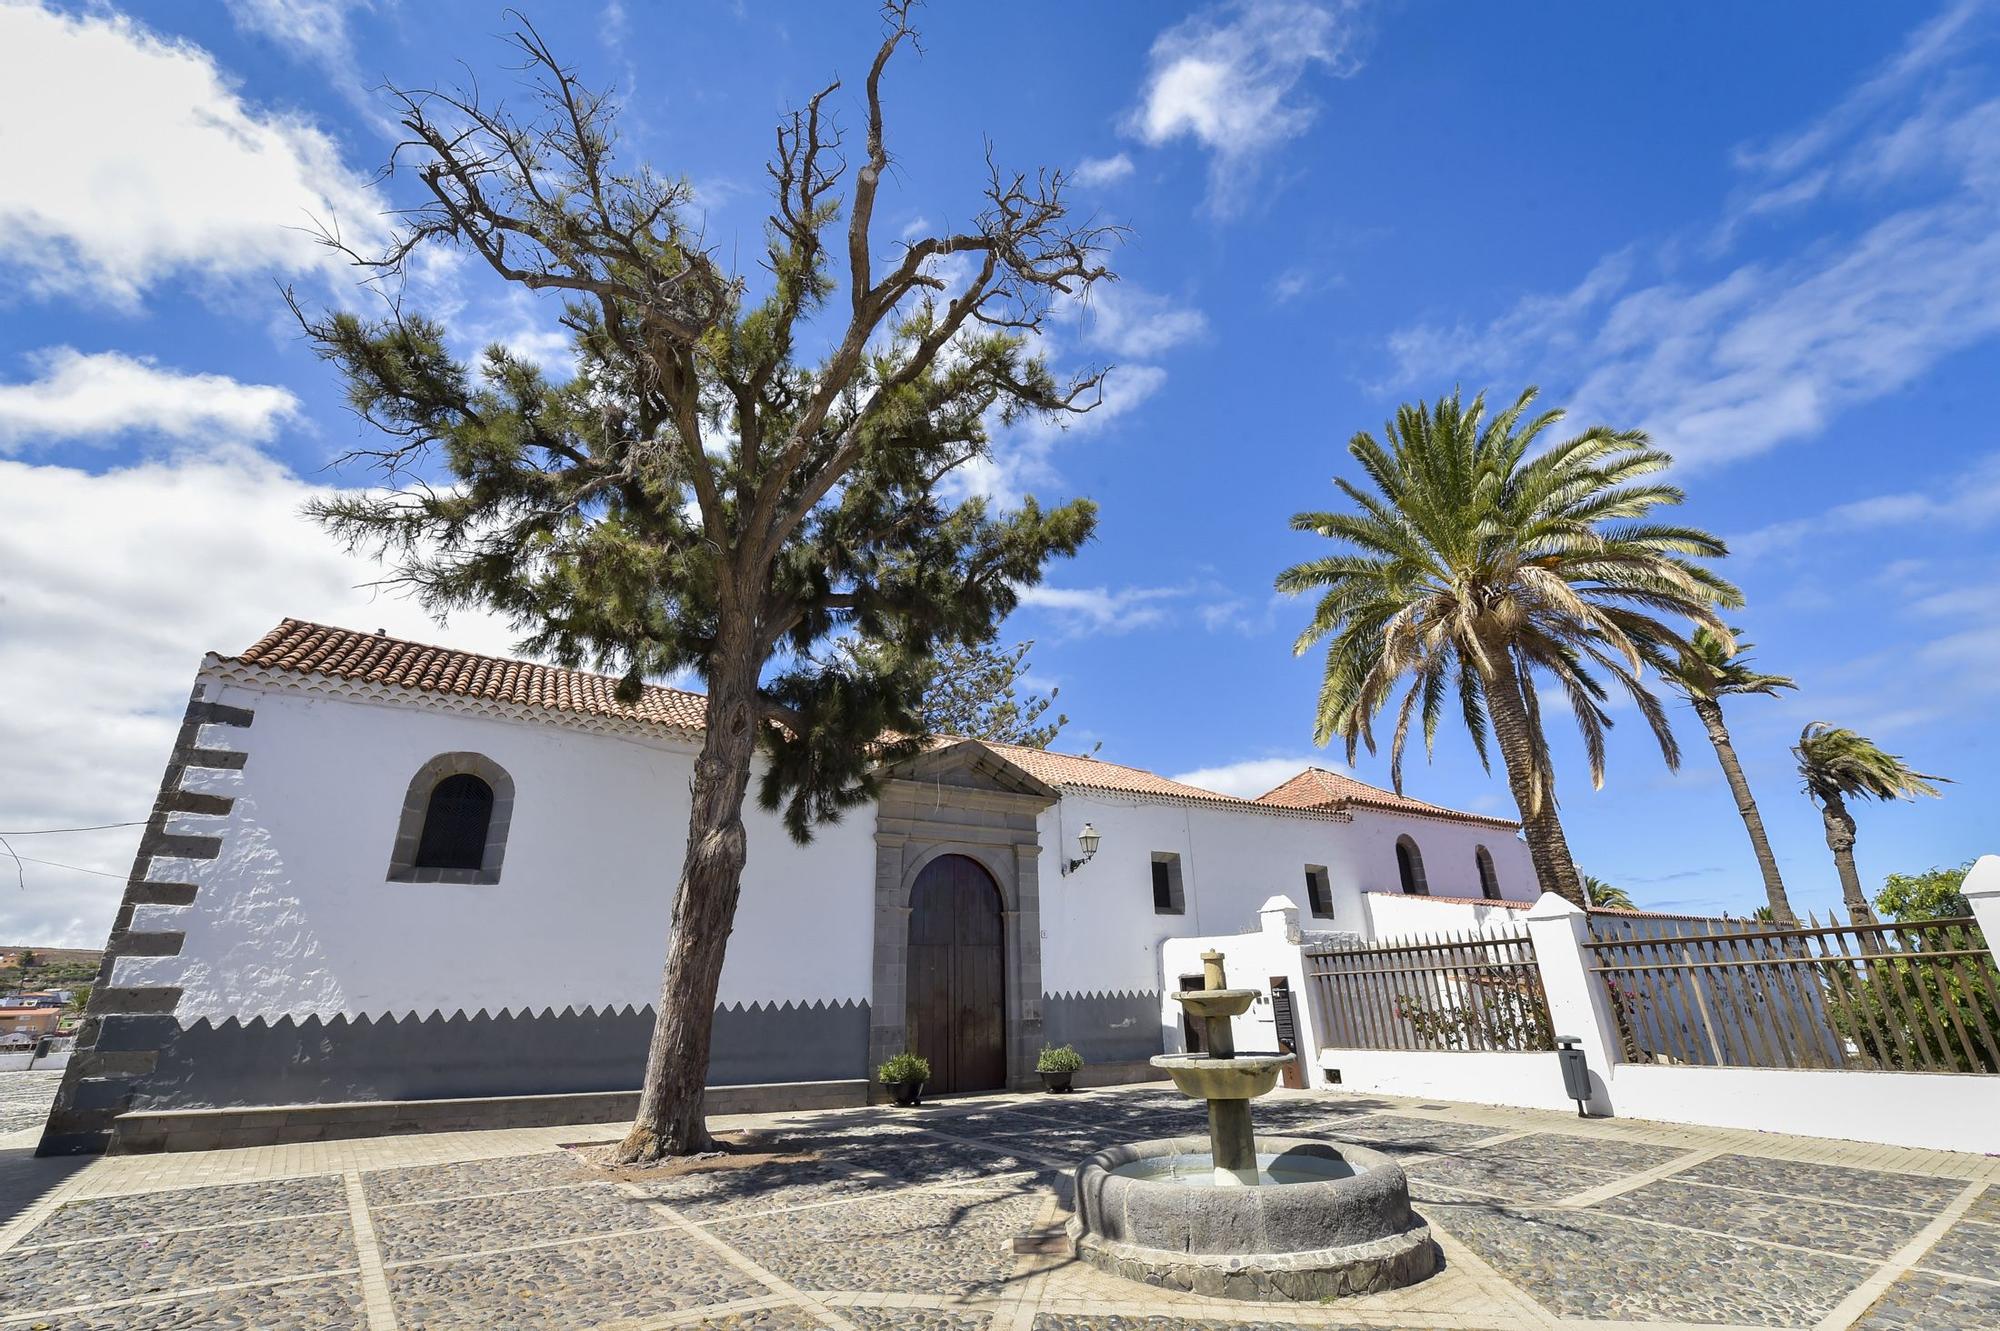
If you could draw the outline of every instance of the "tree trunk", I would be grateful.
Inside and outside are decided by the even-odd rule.
[[[1797,928],[1797,918],[1790,905],[1760,813],[1736,755],[1719,703],[1715,699],[1695,697],[1690,700],[1712,743],[1753,846],[1753,850],[1761,873],[1774,923],[1783,928]]]
[[[1519,693],[1519,683],[1511,669],[1504,669],[1482,680],[1489,711],[1541,890],[1555,893],[1585,909],[1589,906],[1559,819],[1552,784],[1552,769],[1546,761],[1546,740],[1532,720]],[[1511,663],[1511,652],[1502,644],[1487,644],[1488,658],[1499,668]],[[1550,774],[1548,786],[1537,795],[1533,778],[1538,759]]]
[[[746,858],[746,836],[741,814],[757,740],[756,666],[752,652],[740,647],[726,659],[720,643],[712,664],[703,744],[695,764],[687,848],[673,908],[668,952],[636,1121],[620,1146],[619,1160],[630,1163],[713,1149],[705,1124],[704,1094],[717,992]]]
[[[1839,797],[1832,794],[1821,804],[1826,841],[1833,856],[1841,883],[1844,903],[1853,924],[1860,926],[1876,924],[1877,920],[1863,891],[1853,853],[1856,832],[1854,820]]]

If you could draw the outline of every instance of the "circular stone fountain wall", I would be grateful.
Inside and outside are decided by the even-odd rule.
[[[1075,1214],[1068,1227],[1078,1257],[1109,1273],[1176,1290],[1232,1299],[1301,1301],[1381,1291],[1414,1283],[1436,1271],[1439,1257],[1427,1225],[1410,1210],[1406,1178],[1391,1158],[1366,1148],[1306,1139],[1266,1137],[1255,1140],[1260,1164],[1285,1181],[1248,1186],[1215,1186],[1213,1179],[1178,1178],[1175,1157],[1207,1157],[1210,1143],[1203,1137],[1151,1140],[1111,1148],[1087,1159],[1076,1170]]]

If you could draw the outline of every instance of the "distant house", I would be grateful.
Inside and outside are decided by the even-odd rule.
[[[61,1013],[60,1005],[52,1007],[44,1006],[0,1007],[0,1036],[22,1034],[31,1040],[46,1035],[54,1036]]]

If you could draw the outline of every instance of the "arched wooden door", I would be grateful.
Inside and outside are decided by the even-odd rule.
[[[927,1058],[932,1066],[931,1090],[938,1092],[996,1090],[1006,1087],[1004,964],[1000,893],[986,869],[968,857],[948,853],[924,867],[912,890],[906,977],[908,1001],[906,1029],[910,1050]]]

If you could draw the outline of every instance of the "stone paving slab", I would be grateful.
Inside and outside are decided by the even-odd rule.
[[[1972,1220],[2000,1224],[2000,1184],[1988,1184],[1984,1191],[1977,1196],[1968,1210],[1965,1218]]]
[[[1918,1234],[1928,1221],[1921,1215],[1822,1201],[1803,1205],[1796,1199],[1769,1196],[1700,1184],[1681,1183],[1671,1177],[1606,1200],[1596,1210],[1826,1251],[1887,1259]]]
[[[1903,1275],[1854,1325],[1854,1331],[1993,1331],[2000,1326],[2000,1286],[1946,1279],[1918,1271]]]
[[[38,1245],[139,1233],[322,1213],[346,1213],[347,1205],[344,1187],[338,1177],[320,1176],[212,1188],[171,1190],[71,1202],[58,1208],[33,1231],[31,1242]]]
[[[1378,1113],[1342,1122],[1330,1135],[1359,1144],[1376,1147],[1396,1157],[1419,1152],[1453,1152],[1498,1135],[1497,1130],[1485,1127]]]
[[[382,1206],[408,1202],[481,1195],[583,1181],[601,1177],[564,1151],[494,1160],[479,1160],[362,1173],[363,1183],[370,1205]]]
[[[1964,1188],[1963,1181],[1736,1154],[1720,1156],[1678,1175],[1681,1179],[1811,1199],[1823,1199],[1933,1213],[1953,1200]]]
[[[992,1324],[991,1314],[960,1312],[929,1308],[897,1307],[841,1306],[838,1310],[842,1316],[864,1331],[986,1331]],[[814,1323],[815,1331],[824,1323]]]
[[[1618,1173],[1584,1169],[1572,1164],[1557,1164],[1515,1157],[1504,1146],[1474,1153],[1420,1157],[1403,1163],[1414,1196],[1421,1200],[1448,1199],[1450,1194],[1430,1185],[1522,1202],[1552,1201],[1616,1180]]]
[[[759,1219],[713,1223],[708,1230],[796,1287],[813,1290],[917,1291],[962,1297],[1000,1292],[1014,1273],[1013,1237],[1029,1229],[1044,1201],[1037,1194],[905,1193]]]
[[[864,1147],[844,1154],[843,1162],[916,1185],[964,1181],[990,1175],[1042,1169],[1042,1160],[953,1143],[937,1143],[906,1147]]]
[[[1651,1144],[1550,1133],[1535,1133],[1483,1149],[1492,1152],[1499,1152],[1523,1159],[1558,1165],[1568,1164],[1592,1170],[1630,1174],[1656,1168],[1686,1154],[1684,1150]]]
[[[637,1235],[611,1243],[580,1243],[393,1267],[388,1272],[390,1292],[400,1326],[428,1331],[570,1331],[762,1296],[771,1292],[708,1249],[677,1231]]]
[[[167,1291],[257,1281],[355,1267],[356,1255],[348,1215],[286,1219],[230,1228],[178,1232],[152,1237],[105,1239],[31,1251],[17,1248],[0,1268],[0,1317],[40,1309],[138,1298]]]
[[[1817,1323],[1870,1275],[1871,1264],[1691,1232],[1670,1231],[1595,1212],[1465,1203],[1424,1207],[1426,1217],[1464,1243],[1539,1302],[1560,1316],[1623,1321],[1667,1321],[1806,1328]]]
[[[794,1164],[776,1163],[750,1167],[698,1172],[665,1179],[637,1181],[636,1186],[647,1194],[669,1204],[688,1218],[703,1221],[850,1200],[907,1186],[903,1181],[856,1173],[825,1161]]]
[[[54,1331],[363,1331],[367,1324],[357,1280],[350,1276],[266,1285],[186,1297],[169,1303],[143,1303],[56,1316],[27,1325]]]
[[[621,1193],[612,1183],[602,1182],[572,1187],[371,1208],[383,1261],[390,1264],[446,1255],[481,1252],[631,1230],[658,1228],[670,1223],[643,1203]]]
[[[1928,1268],[2000,1281],[2000,1226],[1963,1220],[1943,1235],[1917,1263]]]

